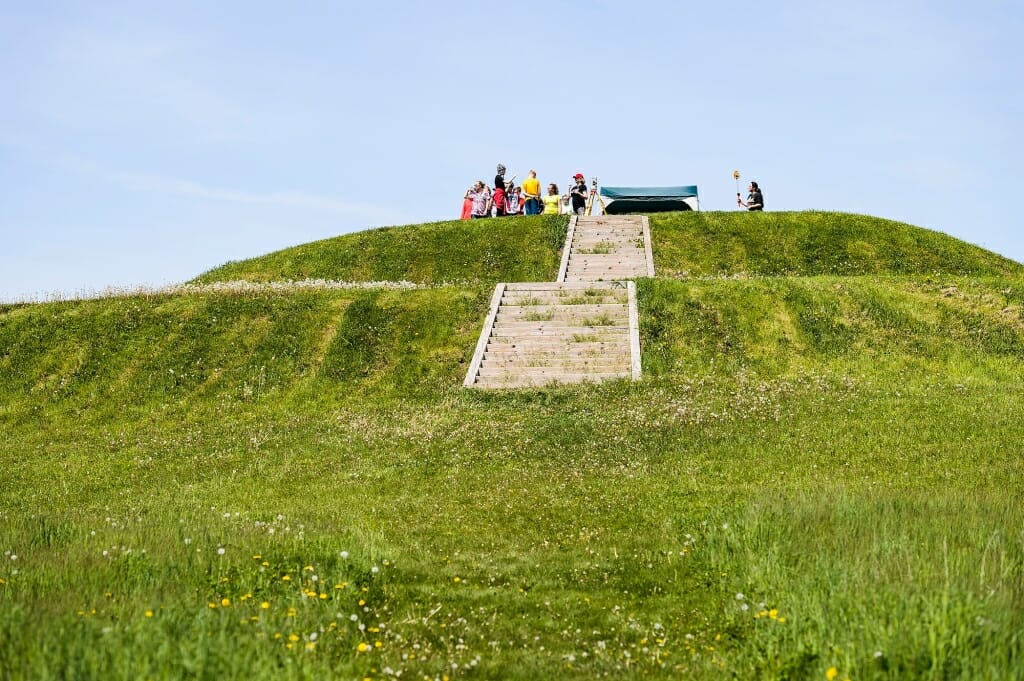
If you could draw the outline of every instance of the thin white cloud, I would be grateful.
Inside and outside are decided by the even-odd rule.
[[[74,155],[62,154],[52,158],[51,164],[68,171],[90,176],[135,192],[144,192],[182,198],[249,205],[276,206],[302,211],[343,217],[369,224],[395,224],[406,217],[393,207],[354,201],[297,190],[285,190],[266,192],[256,192],[213,186],[192,180],[147,173],[117,171],[109,169],[93,161]]]

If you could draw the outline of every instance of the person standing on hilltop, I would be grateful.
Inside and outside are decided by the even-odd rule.
[[[579,215],[583,215],[586,205],[588,195],[585,178],[581,173],[576,173],[574,177],[575,184],[570,191],[572,214]]]
[[[521,194],[520,189],[510,181],[506,189],[506,203],[505,207],[506,215],[512,216],[521,214],[523,209]]]
[[[527,178],[523,181],[521,186],[525,201],[525,215],[536,215],[540,213],[540,183],[537,177],[536,171],[531,169]]]
[[[751,181],[748,187],[748,196],[746,201],[742,200],[737,193],[737,206],[746,207],[748,211],[763,211],[764,203],[762,194],[757,182]]]
[[[557,185],[553,183],[548,185],[548,194],[543,199],[544,204],[543,215],[557,215],[559,212],[559,204],[561,199]]]
[[[492,198],[491,193],[484,183],[479,180],[466,192],[465,199],[472,199],[472,204],[471,219],[477,219],[490,217],[491,202]]]
[[[506,191],[504,182],[499,186],[496,184],[492,194],[492,202],[494,209],[494,213],[495,217],[501,217],[506,215]]]
[[[504,191],[506,188],[506,184],[505,177],[506,169],[503,164],[499,163],[497,166],[497,173],[494,180],[494,186],[495,190],[500,189]]]

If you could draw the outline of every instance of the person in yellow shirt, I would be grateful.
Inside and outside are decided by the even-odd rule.
[[[547,215],[552,214],[559,214],[560,197],[558,188],[556,184],[552,183],[548,185],[548,194],[542,198],[544,205],[543,214]]]
[[[540,213],[540,183],[536,175],[536,171],[531,169],[528,178],[522,181],[521,187],[525,201],[525,215],[535,215]]]

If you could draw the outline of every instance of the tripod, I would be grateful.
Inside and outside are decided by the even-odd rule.
[[[588,216],[592,215],[595,202],[600,205],[602,215],[606,213],[606,206],[601,196],[599,195],[597,187],[598,183],[598,178],[592,178],[592,186],[586,202],[584,214]]]

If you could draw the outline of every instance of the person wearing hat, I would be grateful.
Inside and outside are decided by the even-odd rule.
[[[506,195],[506,182],[504,177],[506,172],[506,168],[502,163],[497,163],[496,174],[494,181],[493,199],[494,213],[497,218],[506,215],[505,203]]]
[[[574,177],[575,184],[570,191],[572,213],[578,215],[583,215],[586,206],[587,198],[587,190],[584,176],[580,173],[576,173]]]

